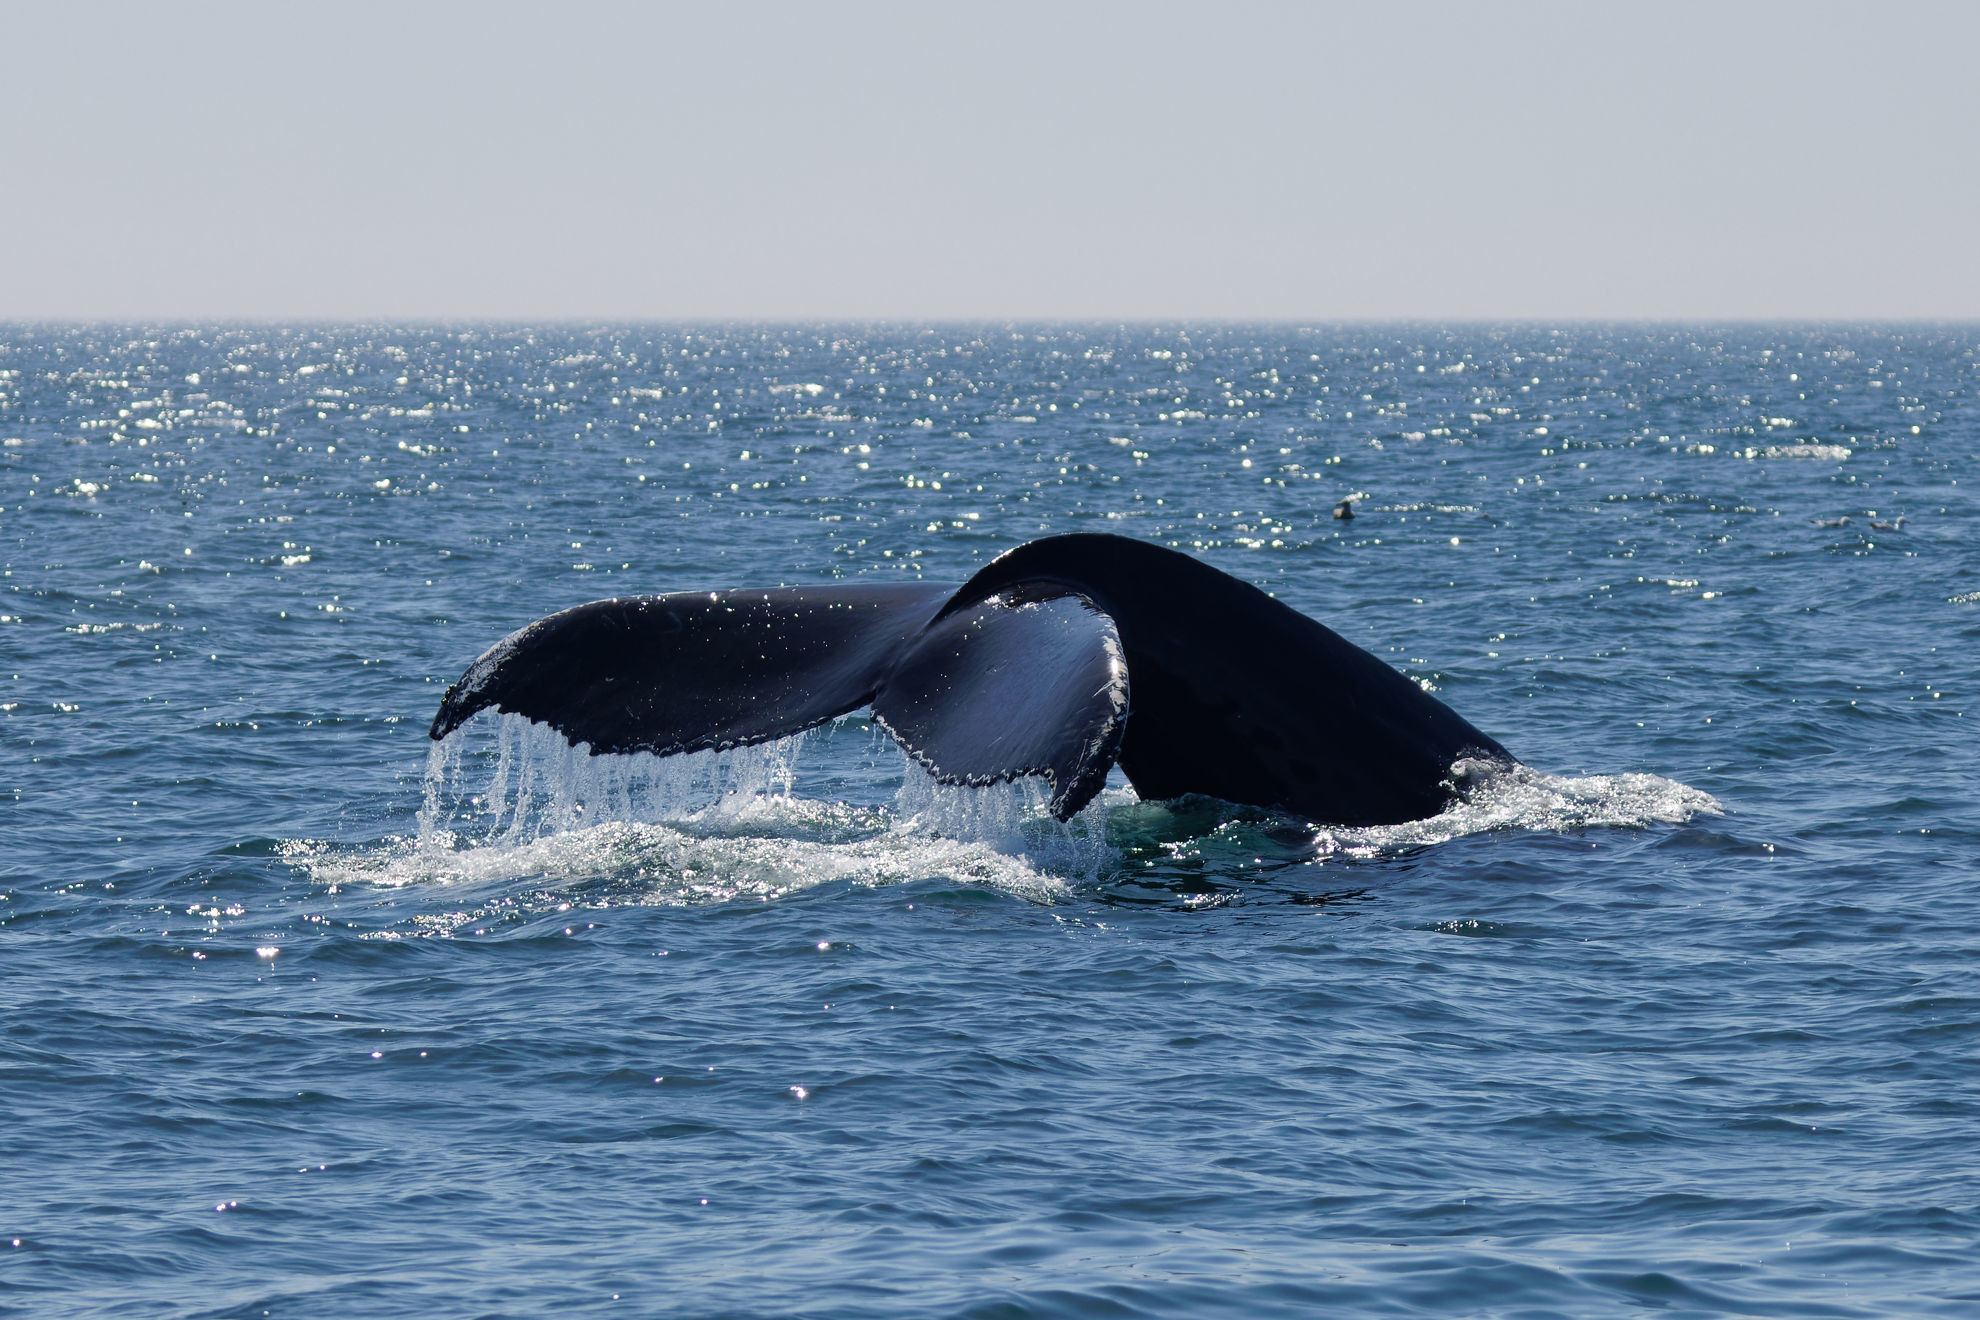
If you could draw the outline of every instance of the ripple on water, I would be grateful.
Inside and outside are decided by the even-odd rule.
[[[23,1315],[574,1315],[1969,1315],[1976,1286],[1974,824],[1979,422],[1972,327],[1279,326],[17,327],[0,344],[1,648],[0,992],[8,1008],[0,1288]],[[1117,780],[1068,832],[1042,820],[1033,788],[939,790],[853,716],[785,745],[674,763],[589,758],[521,725],[470,725],[422,777],[434,698],[476,652],[530,619],[602,595],[779,582],[960,580],[1023,539],[1077,529],[1118,531],[1200,554],[1396,664],[1534,767],[1466,775],[1452,809],[1416,824],[1358,831],[1205,800],[1141,802]]]

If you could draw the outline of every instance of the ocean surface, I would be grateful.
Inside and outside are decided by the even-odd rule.
[[[1980,332],[1970,326],[10,326],[0,347],[0,1315],[79,1317],[1972,1316],[1980,1313]],[[861,714],[773,747],[689,759],[589,758],[491,715],[436,748],[425,732],[446,685],[501,635],[558,608],[611,594],[849,580],[956,580],[1032,536],[1098,529],[1176,546],[1278,595],[1419,680],[1524,761],[1429,822],[1354,830],[1201,800],[1139,803],[1121,779],[1067,828],[1039,819],[1036,788],[937,789]]]

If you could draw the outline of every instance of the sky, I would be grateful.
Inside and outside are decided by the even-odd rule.
[[[1980,318],[1980,3],[1162,3],[476,3],[0,3],[0,319],[1165,320]]]

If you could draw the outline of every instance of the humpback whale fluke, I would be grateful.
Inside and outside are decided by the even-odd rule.
[[[532,623],[494,645],[447,691],[429,734],[439,740],[484,708],[542,721],[595,754],[643,751],[664,755],[747,745],[790,735],[866,705],[909,754],[943,783],[984,784],[1035,774],[1050,781],[1052,814],[1065,821],[1097,795],[1115,761],[1144,799],[1198,793],[1346,825],[1391,824],[1436,814],[1450,803],[1452,766],[1461,759],[1514,760],[1504,748],[1387,664],[1255,587],[1182,553],[1121,536],[1081,533],[1037,539],[1003,554],[964,584],[850,584],[618,598],[578,606]]]

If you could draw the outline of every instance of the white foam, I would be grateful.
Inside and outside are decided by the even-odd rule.
[[[1109,856],[1097,805],[1064,826],[1050,817],[1041,785],[1034,779],[980,788],[945,788],[900,756],[904,784],[892,810],[812,800],[794,793],[801,736],[750,748],[675,756],[593,755],[546,728],[511,716],[482,716],[436,745],[429,753],[417,836],[359,856],[302,844],[293,856],[325,884],[506,886],[539,875],[562,887],[609,883],[618,901],[690,902],[776,897],[823,883],[888,884],[940,877],[981,884],[1038,902],[1060,901],[1070,893],[1064,874],[1094,878]]]
[[[515,842],[502,838],[440,846],[402,839],[362,853],[341,853],[313,843],[292,846],[289,855],[317,881],[333,888],[354,884],[393,888],[411,885],[461,887],[467,903],[515,891],[518,882],[538,879],[586,905],[677,904],[779,898],[834,881],[872,887],[936,878],[983,886],[1041,904],[1062,901],[1071,894],[1067,882],[986,844],[938,838],[884,820],[866,836],[821,840],[774,833],[722,832],[722,825],[816,827],[816,815],[834,813],[834,805],[785,800],[715,821],[610,822]],[[840,806],[835,809],[849,818],[874,814]]]
[[[1313,839],[1317,853],[1366,857],[1445,842],[1467,835],[1509,829],[1557,832],[1595,827],[1641,828],[1660,823],[1681,823],[1699,815],[1723,815],[1723,807],[1710,794],[1653,774],[1628,774],[1573,777],[1552,775],[1522,765],[1508,767],[1481,761],[1461,761],[1452,769],[1460,800],[1438,816],[1391,826],[1321,828]]]
[[[1847,446],[1809,442],[1752,447],[1740,451],[1746,459],[1807,459],[1845,461],[1852,457],[1854,451]]]
[[[423,924],[486,921],[490,906],[515,905],[518,882],[539,881],[544,902],[676,904],[778,898],[826,883],[878,886],[938,878],[986,887],[1042,904],[1066,901],[1075,882],[1095,882],[1117,859],[1106,838],[1109,815],[1132,831],[1137,799],[1128,790],[1109,790],[1064,825],[1050,817],[1046,785],[1036,778],[977,788],[943,786],[895,749],[904,776],[891,808],[807,799],[794,792],[801,738],[738,750],[671,757],[592,755],[546,728],[508,716],[482,716],[432,748],[416,836],[358,852],[305,841],[285,851],[317,881],[330,886],[460,886],[470,911],[420,920]],[[1459,762],[1451,775],[1460,800],[1437,817],[1393,826],[1320,828],[1312,838],[1315,854],[1371,858],[1497,829],[1551,831],[1673,823],[1723,810],[1709,794],[1651,774],[1568,777],[1483,762]]]
[[[1024,856],[1053,872],[1094,880],[1115,855],[1106,840],[1105,819],[1107,796],[1099,795],[1069,821],[1061,824],[1050,815],[1046,786],[1038,777],[1026,777],[1004,784],[976,787],[944,785],[910,762],[894,807],[902,829],[983,844],[1013,856]]]

